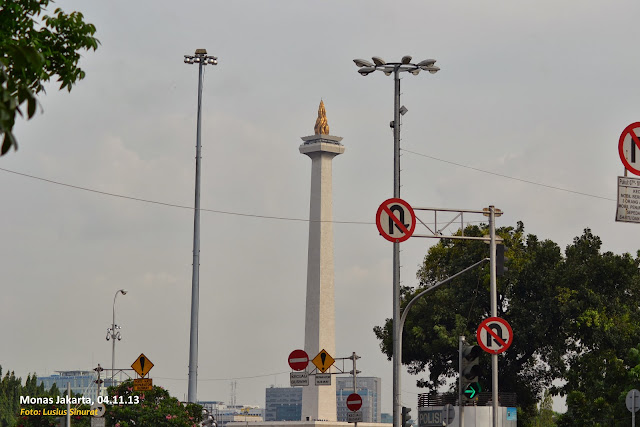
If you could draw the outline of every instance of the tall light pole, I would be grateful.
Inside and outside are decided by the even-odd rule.
[[[357,71],[364,76],[376,71],[381,71],[388,76],[394,74],[394,119],[391,123],[394,133],[394,198],[400,198],[400,115],[406,113],[407,109],[400,106],[400,80],[399,76],[401,72],[408,72],[414,75],[418,74],[423,70],[428,71],[433,74],[440,70],[435,64],[436,60],[429,59],[413,64],[411,56],[403,56],[400,62],[388,63],[379,57],[372,57],[373,63],[362,59],[354,59],[354,63],[361,68]],[[393,249],[393,419],[394,427],[400,427],[401,401],[401,345],[399,317],[400,313],[400,274],[399,251],[399,242],[393,242]]]
[[[115,324],[115,304],[118,294],[126,295],[127,291],[122,288],[115,293],[113,303],[113,308],[112,327],[108,329],[106,339],[107,341],[112,340],[112,370],[111,385],[114,386],[115,364],[115,346],[116,340],[121,340],[121,335],[118,330],[122,327]]]
[[[190,338],[189,369],[188,390],[188,402],[197,403],[197,374],[198,352],[198,328],[199,306],[199,263],[200,241],[200,188],[201,172],[200,168],[201,162],[201,113],[203,70],[205,65],[217,65],[217,58],[213,56],[208,56],[206,49],[196,49],[195,55],[184,55],[184,62],[188,64],[198,63],[199,69],[197,111],[196,167],[195,190],[194,224],[192,281],[191,317]]]

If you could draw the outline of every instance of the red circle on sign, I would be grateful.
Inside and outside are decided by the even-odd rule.
[[[405,201],[399,198],[390,198],[382,203],[379,207],[376,214],[376,225],[381,235],[387,240],[393,242],[402,242],[407,240],[414,232],[416,224],[416,219],[414,211],[410,205]],[[392,230],[385,229],[382,223],[381,218],[383,211],[389,216],[390,224],[386,226]],[[405,210],[407,211],[411,219],[411,224],[408,229],[403,223]],[[405,234],[400,237],[395,237],[391,235],[396,227],[398,229]],[[394,210],[399,204],[401,210],[399,219],[391,210]]]
[[[513,332],[511,327],[507,321],[498,317],[491,317],[484,320],[477,329],[477,341],[480,347],[485,351],[491,354],[499,354],[507,350],[511,345],[513,341]],[[506,341],[502,336],[498,336],[494,330],[488,325],[497,323],[499,327],[507,330],[509,337]],[[482,333],[483,331],[490,336],[490,341],[496,341],[501,347],[497,349],[490,348],[482,339]]]
[[[352,393],[347,397],[346,404],[347,408],[352,411],[357,411],[361,408],[362,404],[362,399],[360,395],[356,393]]]
[[[298,371],[304,370],[307,366],[309,362],[308,354],[303,350],[298,349],[291,352],[289,356],[288,361],[289,365],[293,370]]]
[[[624,150],[623,145],[627,135],[630,135],[632,139],[631,144],[636,144],[639,152],[638,155],[640,158],[640,138],[635,135],[634,129],[640,128],[640,122],[636,122],[627,126],[623,131],[620,137],[618,149],[620,158],[626,169],[635,174],[640,176],[640,170],[634,168],[624,154]],[[638,143],[635,142],[638,141]]]

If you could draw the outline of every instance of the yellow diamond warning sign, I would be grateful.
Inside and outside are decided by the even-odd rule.
[[[142,377],[146,376],[151,369],[155,365],[149,360],[148,360],[144,354],[141,354],[131,366],[138,375]]]
[[[335,360],[323,349],[318,354],[312,361],[317,368],[323,373],[326,371],[334,364]]]

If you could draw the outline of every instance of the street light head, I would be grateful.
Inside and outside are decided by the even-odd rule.
[[[402,57],[401,62],[403,64],[409,64],[411,62],[412,58],[411,56],[407,55]]]
[[[126,295],[128,291],[124,289],[121,289],[118,291],[124,295]]]
[[[207,62],[212,65],[217,65],[217,58],[215,57],[209,57]]]
[[[429,67],[434,65],[436,61],[435,59],[426,59],[428,60],[423,60],[416,65],[424,69],[423,67]]]
[[[359,67],[373,67],[374,65],[374,64],[366,60],[362,59],[353,59],[354,63]]]
[[[188,64],[192,63],[191,62],[191,58],[188,55],[184,55],[184,62]]]
[[[418,68],[414,70],[412,70],[409,72],[413,75],[418,75],[421,70],[422,69]]]
[[[361,75],[365,76],[375,71],[375,67],[364,67],[358,70],[358,71]]]
[[[383,71],[386,76],[390,76],[392,73],[392,71],[388,71],[386,70],[384,71]]]
[[[429,73],[433,74],[437,73],[440,69],[439,67],[433,66],[426,69],[430,72]]]
[[[386,63],[382,58],[374,56],[372,59],[375,64],[375,65],[382,66],[380,65],[385,65]]]

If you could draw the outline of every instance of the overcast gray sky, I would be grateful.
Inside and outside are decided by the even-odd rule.
[[[402,77],[402,103],[409,109],[402,122],[402,166],[402,197],[414,206],[481,209],[491,204],[504,211],[498,226],[524,221],[526,231],[566,246],[588,226],[603,239],[605,250],[636,253],[639,225],[614,222],[617,177],[624,171],[616,149],[621,130],[638,120],[640,5],[637,1],[322,1],[184,1],[179,3],[114,0],[107,2],[61,0],[51,6],[80,11],[97,27],[100,49],[85,54],[81,64],[88,76],[67,94],[52,84],[40,99],[42,109],[33,120],[16,124],[20,149],[0,158],[0,249],[2,276],[0,364],[22,375],[111,365],[111,344],[105,341],[115,291],[124,287],[131,292],[118,298],[116,310],[123,337],[116,347],[117,367],[128,367],[142,351],[155,365],[149,376],[182,399],[187,389],[193,210],[107,196],[15,175],[8,170],[95,190],[182,206],[193,206],[197,79],[197,66],[183,64],[183,55],[205,47],[220,63],[206,68],[203,96],[202,208],[231,213],[202,212],[200,344],[198,398],[229,401],[231,380],[237,381],[237,403],[263,406],[268,385],[288,386],[287,354],[303,345],[308,223],[264,217],[308,218],[310,160],[298,152],[301,136],[312,135],[319,101],[323,98],[332,135],[341,136],[347,151],[333,161],[334,220],[369,224],[335,224],[336,358],[358,352],[361,375],[383,377],[383,412],[391,412],[391,364],[380,352],[372,328],[392,315],[391,244],[379,236],[373,221],[379,203],[393,195],[393,144],[389,122],[393,117],[393,80],[379,72],[362,78],[351,60],[379,55],[391,62],[411,54],[416,61],[435,57],[442,72]],[[402,284],[413,285],[420,261],[433,241],[415,238],[402,245]],[[403,374],[403,405],[417,406],[416,377]],[[541,184],[537,185],[482,172],[478,169]]]

